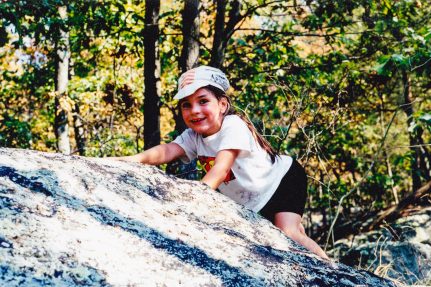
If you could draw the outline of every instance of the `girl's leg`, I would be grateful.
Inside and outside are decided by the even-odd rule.
[[[291,212],[279,212],[275,214],[274,221],[275,226],[279,228],[289,237],[309,250],[319,256],[325,259],[329,259],[329,258],[319,245],[305,234],[305,230],[301,222],[302,217],[298,214]]]

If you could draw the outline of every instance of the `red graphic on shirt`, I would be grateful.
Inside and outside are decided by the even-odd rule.
[[[201,166],[202,166],[206,173],[214,166],[215,162],[215,157],[202,156],[198,156],[198,160]],[[227,183],[230,181],[235,179],[235,177],[232,170],[230,170],[223,182],[226,183]]]

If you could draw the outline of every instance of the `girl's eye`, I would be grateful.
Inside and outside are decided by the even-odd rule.
[[[208,102],[208,100],[206,99],[202,99],[198,102],[201,104],[204,104]]]
[[[190,108],[191,104],[190,106],[190,103],[186,102],[184,102],[181,104],[181,108],[184,109]]]

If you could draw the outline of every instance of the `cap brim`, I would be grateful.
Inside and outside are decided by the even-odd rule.
[[[173,99],[178,100],[182,99],[191,95],[197,91],[199,89],[206,86],[210,85],[220,89],[223,90],[223,87],[213,82],[201,80],[197,80],[192,83],[186,86],[179,90],[177,94],[175,95]]]

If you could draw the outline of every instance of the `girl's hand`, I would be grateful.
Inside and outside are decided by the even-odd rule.
[[[185,151],[177,144],[172,142],[167,144],[162,144],[151,148],[141,153],[135,155],[122,157],[113,157],[112,159],[125,161],[132,162],[137,162],[145,164],[156,165],[164,164],[176,159],[185,155]]]
[[[232,149],[222,150],[218,152],[216,156],[214,165],[203,178],[201,181],[209,186],[213,189],[217,189],[218,187],[224,180],[231,170],[231,168],[235,160],[238,155],[240,150]]]
[[[192,69],[183,74],[183,78],[180,84],[180,89],[181,89],[185,86],[189,85],[189,84],[193,83],[193,82],[195,78],[195,73],[194,69]]]

